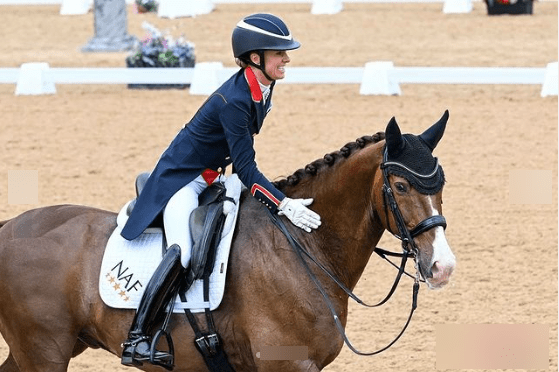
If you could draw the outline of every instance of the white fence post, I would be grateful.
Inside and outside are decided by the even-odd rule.
[[[558,77],[558,70],[559,66],[558,62],[554,62],[548,64],[546,69],[544,81],[542,88],[541,95],[542,97],[553,96],[558,96],[558,84],[559,86]]]
[[[398,82],[394,80],[393,75],[394,66],[392,61],[379,61],[375,62],[370,62],[366,63],[360,88],[360,95],[401,95],[401,91]]]
[[[224,68],[222,62],[203,62],[195,64],[192,82],[190,88],[190,95],[210,95],[221,85],[220,76],[220,71]]]
[[[340,12],[343,8],[342,0],[313,0],[313,4],[311,10],[311,14],[335,14]]]
[[[40,62],[35,63],[25,63],[21,65],[15,92],[15,95],[31,95],[54,94],[56,93],[56,88],[54,83],[45,81],[44,72],[49,69],[48,63]]]
[[[90,11],[91,5],[90,0],[62,0],[60,11],[60,15],[81,15],[86,14]]]
[[[211,0],[160,0],[158,7],[158,16],[173,19],[181,17],[194,17],[197,15],[212,13],[214,6]]]
[[[449,14],[450,13],[469,13],[473,10],[472,0],[445,0],[444,2],[443,9],[443,13]]]

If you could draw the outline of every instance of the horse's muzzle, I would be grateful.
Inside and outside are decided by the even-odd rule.
[[[433,248],[433,252],[430,263],[425,266],[419,264],[420,272],[426,281],[430,289],[438,289],[443,287],[448,283],[456,265],[456,259],[448,244],[442,227],[435,227],[435,238],[432,244]],[[425,267],[429,267],[427,274],[421,269]]]

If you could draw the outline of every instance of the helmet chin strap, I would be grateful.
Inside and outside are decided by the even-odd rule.
[[[268,75],[265,70],[265,65],[264,50],[260,50],[255,52],[259,55],[260,63],[259,65],[255,63],[249,58],[245,61],[244,62],[260,70],[263,74],[270,82],[274,82],[275,80]]]

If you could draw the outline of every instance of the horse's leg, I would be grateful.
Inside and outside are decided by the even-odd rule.
[[[77,356],[86,350],[89,347],[85,343],[79,340],[76,343],[72,352],[72,357],[76,357]],[[2,372],[1,370],[0,372]]]
[[[290,361],[280,362],[276,361],[272,363],[273,362],[269,362],[266,366],[262,365],[258,368],[258,370],[278,372],[288,371],[293,372],[319,372],[321,371],[313,361],[309,360],[296,360],[294,361]]]
[[[320,369],[312,362],[303,362],[304,365],[301,366],[305,369],[301,369],[301,371],[308,372],[320,372]]]
[[[72,356],[73,346],[63,340],[56,339],[42,333],[34,333],[28,337],[19,338],[17,344],[21,346],[16,349],[12,348],[11,352],[14,362],[17,361],[17,367],[12,361],[7,361],[7,365],[12,365],[16,368],[12,370],[8,368],[6,371],[39,372],[67,372],[69,362]],[[2,369],[1,372],[6,372]]]
[[[0,367],[0,372],[21,372],[16,363],[11,353],[11,351],[7,358],[4,362]]]
[[[308,361],[297,361],[298,367],[300,367],[302,372],[319,372],[320,370],[316,365],[314,362]]]
[[[90,322],[90,316],[99,296],[96,290],[102,253],[102,247],[107,238],[107,232],[114,223],[113,214],[90,209],[64,206],[33,210],[23,214],[0,229],[0,328],[4,339],[10,347],[10,355],[1,372],[12,370],[24,372],[66,372],[71,358],[83,352],[89,344],[86,339],[78,339]],[[100,347],[95,341],[92,347]],[[18,369],[12,368],[17,363]]]
[[[61,249],[56,241],[45,239],[38,249],[31,250],[28,246],[29,242],[25,239],[12,239],[9,245],[0,246],[1,267],[0,296],[0,324],[5,341],[10,347],[10,353],[21,371],[30,372],[66,372],[76,344],[81,324],[79,314],[84,313],[81,309],[69,305],[79,303],[76,288],[80,287],[73,278],[79,277],[72,265],[66,262],[80,262],[72,256],[73,251]],[[56,270],[52,269],[56,263]]]

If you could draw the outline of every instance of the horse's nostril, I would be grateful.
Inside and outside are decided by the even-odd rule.
[[[439,262],[437,261],[435,262],[434,262],[431,268],[431,273],[434,275],[432,276],[437,276],[437,275],[440,271]]]
[[[435,261],[432,266],[431,269],[431,273],[433,278],[443,280],[448,280],[453,271],[454,267],[453,265],[446,265],[442,264],[438,261]]]

